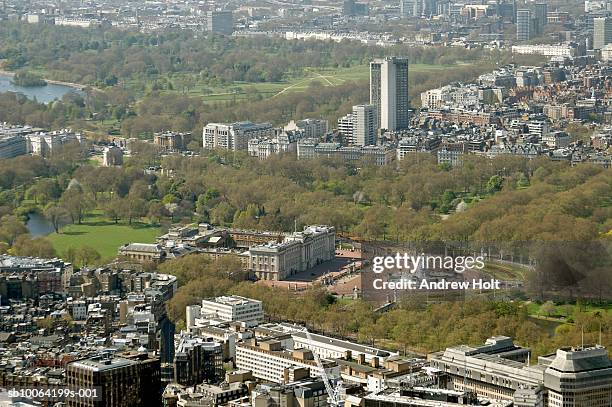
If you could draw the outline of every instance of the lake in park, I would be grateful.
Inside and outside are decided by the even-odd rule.
[[[84,96],[84,92],[78,89],[69,86],[49,83],[45,86],[33,87],[24,87],[12,84],[11,82],[12,76],[4,74],[0,74],[0,92],[13,92],[20,93],[32,100],[36,99],[38,101],[46,104],[51,102],[56,99],[61,99],[66,93],[74,92]]]
[[[55,231],[51,223],[45,217],[38,213],[31,213],[28,215],[28,219],[26,223],[26,227],[28,231],[33,237],[37,237],[49,235],[51,233]]]

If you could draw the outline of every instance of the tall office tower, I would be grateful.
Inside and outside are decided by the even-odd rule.
[[[403,18],[414,16],[414,6],[415,0],[400,0],[400,17]]]
[[[347,16],[351,16],[355,15],[355,0],[344,0],[343,5],[343,15]]]
[[[547,3],[536,3],[535,6],[535,18],[537,19],[539,28],[541,31],[546,24],[547,26],[547,20],[548,8]]]
[[[527,41],[531,39],[533,34],[532,30],[533,26],[531,15],[531,11],[527,9],[518,9],[516,16],[516,25],[517,41]]]
[[[438,4],[437,0],[421,0],[423,5],[422,6],[422,14],[427,17],[434,16],[432,15],[437,15],[437,4]]]
[[[232,11],[208,11],[207,16],[207,31],[209,32],[221,34],[226,35],[231,35],[233,32],[233,16]]]
[[[602,17],[598,18],[593,18],[593,49],[600,50],[604,48],[607,44],[612,43],[612,17]]]
[[[357,105],[353,107],[353,132],[352,139],[354,145],[361,146],[376,145],[376,134],[377,130],[376,121],[376,107],[373,105]]]
[[[377,128],[385,129],[391,131],[406,129],[409,123],[408,67],[408,58],[387,57],[383,59],[377,59],[371,62],[370,67],[370,104],[376,106],[376,118]]]

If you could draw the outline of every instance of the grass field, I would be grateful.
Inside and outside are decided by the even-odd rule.
[[[120,246],[126,243],[134,242],[147,243],[153,243],[156,237],[160,235],[160,229],[146,224],[133,223],[131,226],[126,223],[115,224],[97,213],[85,219],[81,225],[68,225],[62,228],[59,234],[53,233],[48,236],[60,256],[70,247],[75,248],[85,246],[90,246],[97,250],[101,255],[103,259],[112,259],[117,255],[117,251]]]
[[[243,100],[255,94],[265,98],[274,97],[289,92],[300,92],[304,91],[313,84],[317,84],[321,86],[338,86],[350,81],[369,81],[369,65],[358,65],[347,68],[305,68],[302,75],[293,76],[288,74],[281,82],[235,82],[231,84],[222,86],[209,86],[205,84],[197,84],[186,93],[192,96],[202,96],[206,103]],[[420,64],[410,64],[410,73],[441,70],[452,68],[452,66]],[[138,87],[137,82],[130,82],[127,87]],[[180,92],[175,87],[175,90],[166,92]],[[168,80],[172,83],[177,77]]]
[[[529,315],[546,320],[553,321],[559,321],[564,322],[574,315],[575,312],[579,310],[578,306],[575,304],[565,304],[555,305],[549,316],[542,309],[542,304],[534,302],[528,302],[527,307]],[[590,313],[594,313],[598,312],[603,313],[608,313],[612,312],[612,303],[606,303],[604,304],[585,304],[580,307],[581,311]]]

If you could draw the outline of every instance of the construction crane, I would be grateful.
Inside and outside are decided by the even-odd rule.
[[[329,377],[317,352],[312,351],[311,349],[318,367],[320,369],[322,378],[328,395],[328,402],[330,406],[337,407],[341,407],[343,400],[341,399],[342,387],[341,381],[336,388],[332,387]],[[306,327],[304,327],[304,331],[310,344],[312,348],[314,348],[314,344],[310,333]]]

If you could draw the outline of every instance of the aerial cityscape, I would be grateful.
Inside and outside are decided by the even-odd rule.
[[[0,407],[612,407],[612,2],[603,0],[0,0]]]

